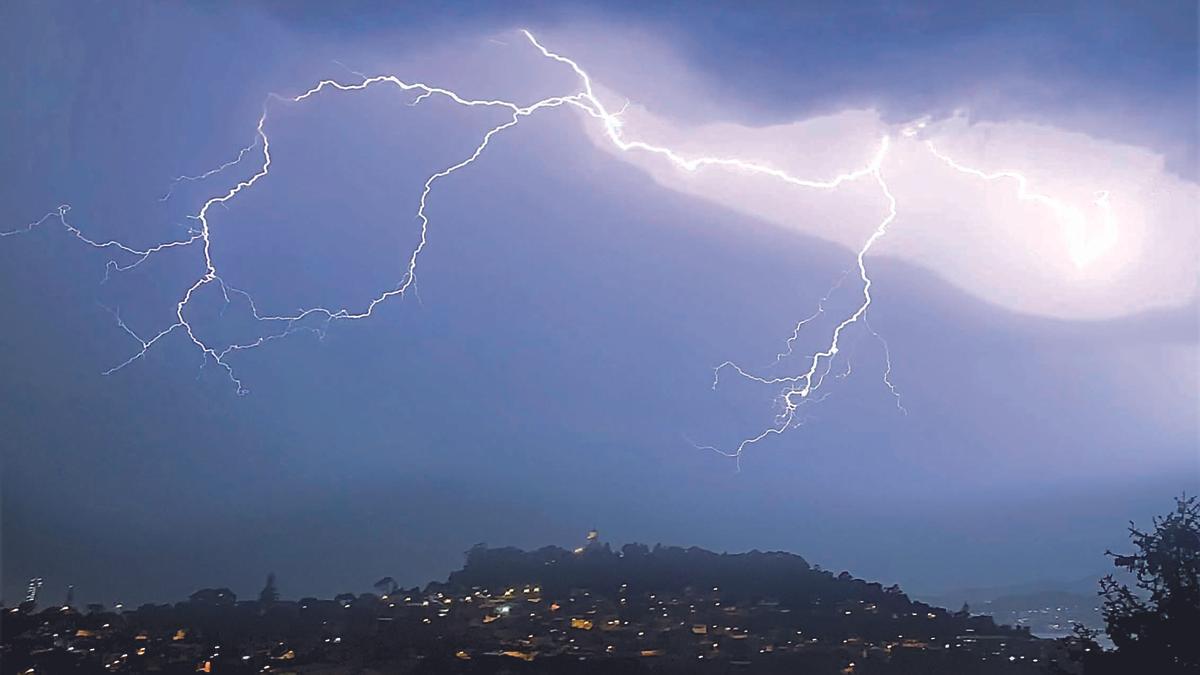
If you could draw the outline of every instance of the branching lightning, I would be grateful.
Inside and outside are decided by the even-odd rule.
[[[1033,202],[1050,209],[1065,226],[1071,258],[1075,265],[1081,268],[1115,245],[1117,237],[1116,219],[1111,206],[1108,191],[1096,192],[1093,204],[1099,210],[1101,227],[1099,233],[1088,226],[1088,219],[1079,208],[1049,196],[1034,191],[1030,188],[1028,178],[1020,172],[1008,170],[988,172],[962,164],[938,150],[930,139],[923,143],[933,155],[958,172],[977,177],[989,182],[1008,181],[1015,183],[1017,200]]]
[[[90,238],[68,220],[69,205],[63,205],[34,222],[10,232],[0,232],[1,237],[29,232],[48,222],[57,221],[70,235],[92,247],[115,254],[106,264],[106,275],[131,269],[164,250],[200,245],[204,270],[175,302],[174,321],[146,338],[127,325],[118,312],[111,310],[118,327],[138,343],[132,356],[103,372],[108,376],[144,357],[162,338],[181,332],[202,353],[202,365],[211,361],[225,371],[239,396],[248,392],[229,361],[229,357],[300,331],[324,332],[305,323],[314,316],[326,326],[336,320],[367,319],[381,303],[414,290],[419,260],[428,243],[430,221],[426,214],[427,203],[437,183],[477,161],[497,136],[538,112],[567,106],[581,111],[601,125],[604,138],[621,152],[649,154],[687,172],[715,169],[740,172],[798,189],[834,191],[851,182],[873,182],[880,196],[880,217],[855,256],[860,295],[853,309],[839,319],[821,348],[805,358],[802,373],[784,376],[759,376],[729,360],[714,368],[714,389],[726,370],[754,382],[781,387],[775,424],[727,449],[701,446],[739,461],[747,448],[806,422],[800,407],[824,400],[829,394],[821,389],[831,371],[848,330],[859,323],[880,342],[887,365],[882,378],[901,412],[906,412],[892,378],[892,359],[886,340],[866,321],[873,301],[872,282],[866,259],[897,217],[897,201],[885,179],[884,166],[893,142],[889,135],[879,139],[877,150],[861,167],[826,179],[803,178],[766,164],[735,157],[687,156],[671,148],[627,137],[621,117],[625,107],[612,112],[595,93],[590,75],[573,60],[546,48],[529,31],[521,31],[529,44],[547,59],[572,69],[581,88],[573,93],[549,97],[525,105],[502,99],[471,99],[446,88],[405,81],[393,75],[362,76],[354,83],[324,79],[293,98],[272,95],[257,122],[253,141],[225,163],[201,174],[178,176],[160,200],[170,199],[178,184],[207,181],[243,165],[250,156],[261,158],[251,174],[205,200],[197,213],[188,217],[196,223],[186,237],[144,247]],[[469,155],[430,175],[423,184],[415,216],[420,225],[418,242],[409,252],[399,281],[360,306],[308,307],[291,314],[262,313],[249,293],[228,284],[220,275],[212,253],[211,209],[226,204],[268,176],[272,164],[271,145],[266,129],[271,101],[299,104],[318,96],[359,92],[378,85],[391,86],[416,94],[409,106],[437,96],[459,106],[498,109],[508,113],[507,119],[484,132]],[[1030,190],[1024,175],[1009,171],[990,173],[960,164],[926,141],[927,150],[956,170],[989,181],[1014,180],[1019,198],[1049,207],[1066,225],[1077,265],[1084,263],[1116,233],[1107,193],[1100,193],[1096,203],[1103,215],[1104,232],[1099,242],[1089,241],[1082,213],[1072,206]],[[220,291],[227,307],[236,299],[244,301],[252,318],[271,329],[257,338],[220,347],[207,340],[188,317],[189,305],[198,292],[212,284]],[[774,366],[793,356],[802,330],[826,313],[826,302],[842,286],[845,276],[830,289],[813,314],[797,322]],[[845,371],[834,376],[839,379],[851,375],[851,361],[844,359]],[[902,131],[906,137],[918,133],[912,128]]]
[[[164,202],[170,199],[174,191],[179,184],[187,182],[199,182],[218,174],[231,167],[239,164],[246,155],[258,145],[260,137],[256,134],[252,143],[240,149],[236,157],[222,164],[215,168],[198,175],[181,175],[175,178],[170,184],[167,191],[163,196],[159,198],[159,202]]]

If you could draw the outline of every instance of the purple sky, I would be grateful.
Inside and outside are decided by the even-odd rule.
[[[655,182],[645,170],[598,148],[573,111],[532,118],[500,137],[477,164],[445,181],[429,199],[430,235],[415,294],[385,306],[368,321],[333,323],[321,341],[305,332],[229,359],[252,393],[239,398],[223,373],[178,334],[108,378],[100,373],[137,352],[108,309],[145,335],[171,324],[176,300],[204,268],[197,248],[175,250],[101,284],[107,258],[52,225],[0,241],[0,366],[3,370],[3,598],[12,603],[30,575],[45,576],[51,598],[73,583],[80,601],[168,601],[217,583],[250,595],[273,570],[286,597],[364,589],[384,574],[410,584],[445,576],[472,544],[573,544],[595,526],[606,540],[794,551],[825,567],[921,591],[1082,576],[1106,570],[1105,548],[1121,548],[1125,524],[1168,509],[1172,495],[1199,489],[1196,301],[1105,320],[1068,320],[991,305],[911,260],[877,258],[871,326],[887,339],[906,416],[882,382],[883,350],[861,326],[845,338],[854,373],[828,385],[829,399],[806,410],[804,426],[756,446],[736,465],[692,443],[729,445],[772,424],[777,389],[733,380],[713,392],[711,368],[726,360],[768,366],[795,325],[854,262],[855,250]],[[872,3],[849,12],[825,5],[741,13],[719,6],[581,11],[539,6],[404,14],[366,4],[335,12],[298,3],[217,9],[75,3],[9,3],[0,12],[8,74],[0,108],[8,159],[0,189],[0,231],[32,221],[63,203],[88,237],[148,243],[186,236],[190,213],[245,172],[187,185],[160,203],[171,178],[220,166],[251,140],[266,92],[298,93],[325,76],[353,80],[346,68],[451,84],[477,95],[532,100],[571,81],[533,56],[489,42],[526,25],[589,65],[598,82],[679,126],[777,124],[866,105],[889,123],[969,109],[972,119],[1042,124],[1163,155],[1167,174],[1195,189],[1196,6],[1169,2],[1136,17],[1108,7],[974,14]],[[413,215],[424,179],[468,153],[500,116],[382,90],[271,109],[271,178],[211,214],[213,253],[227,279],[273,311],[359,300],[396,281],[417,235]],[[247,307],[211,291],[196,301],[194,319],[219,341],[248,335]],[[632,44],[674,62],[641,68],[620,50]],[[829,313],[852,311],[857,291],[852,274]],[[829,336],[831,316],[797,347],[809,352]],[[674,69],[691,79],[662,83],[647,75]]]

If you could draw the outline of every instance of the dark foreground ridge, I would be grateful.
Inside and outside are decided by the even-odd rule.
[[[996,625],[990,617],[954,612],[911,600],[900,589],[824,571],[787,552],[719,554],[700,549],[629,544],[617,551],[593,539],[574,552],[552,546],[529,552],[479,545],[469,551],[463,568],[423,589],[401,589],[388,577],[376,583],[377,594],[342,594],[333,599],[279,600],[272,577],[257,600],[239,601],[229,589],[204,589],[175,605],[148,605],[118,614],[93,605],[85,614],[67,606],[37,610],[29,605],[3,610],[3,673],[312,673],[671,673],[938,674],[1043,673],[1059,644],[1030,636],[1026,630]]]

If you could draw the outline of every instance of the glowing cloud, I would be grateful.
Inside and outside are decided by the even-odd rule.
[[[871,252],[919,265],[978,298],[1013,311],[1070,319],[1103,319],[1187,304],[1196,297],[1200,189],[1166,171],[1162,158],[1147,151],[1052,128],[1017,122],[971,124],[963,114],[935,123],[924,121],[898,126],[886,124],[875,110],[853,110],[781,125],[754,127],[728,123],[687,126],[671,122],[632,104],[621,116],[626,133],[652,139],[682,152],[738,153],[743,158],[793,174],[818,174],[862,152],[874,139],[887,135],[894,140],[882,167],[893,195],[902,205],[892,228],[902,232]],[[620,151],[619,157],[640,167],[662,185],[857,251],[873,222],[872,205],[855,186],[826,195],[780,188],[744,172],[686,172],[646,156]],[[600,148],[612,149],[592,132]]]

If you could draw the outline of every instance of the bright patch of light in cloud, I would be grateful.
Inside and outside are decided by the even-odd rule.
[[[851,110],[780,125],[753,127],[736,123],[680,124],[632,103],[621,116],[628,135],[677,148],[684,154],[741,156],[803,176],[834,176],[868,161],[882,135],[895,138],[882,170],[898,202],[898,215],[890,236],[872,253],[919,265],[979,299],[1017,312],[1071,319],[1100,319],[1183,305],[1195,297],[1197,282],[1197,186],[1166,171],[1161,157],[1149,151],[1064,130],[1019,122],[970,123],[963,114],[921,126],[888,124],[876,110]],[[649,154],[614,152],[616,156],[643,169],[661,185],[856,251],[875,223],[877,204],[866,192],[871,186],[848,186],[833,193],[795,190],[735,169],[684,171]],[[585,122],[598,147],[612,153],[611,147]],[[623,100],[609,91],[609,100]]]

